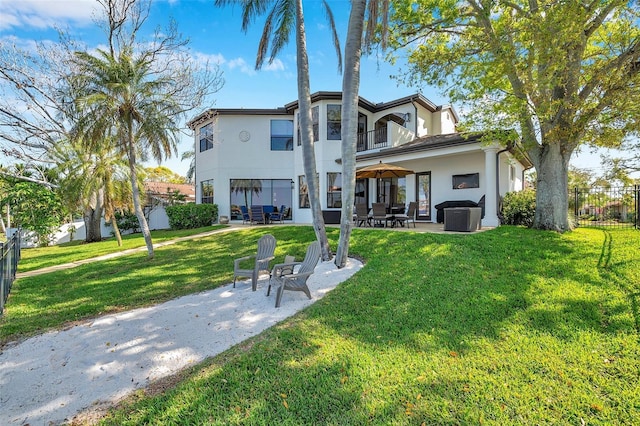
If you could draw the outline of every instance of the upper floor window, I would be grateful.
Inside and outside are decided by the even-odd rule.
[[[331,104],[327,106],[327,140],[341,140],[341,105],[335,105]]]
[[[316,106],[311,109],[312,118],[313,140],[316,143],[319,139],[319,108],[320,107]],[[298,137],[297,146],[301,146],[300,128],[299,121],[299,114],[298,117]]]
[[[209,123],[199,128],[200,153],[213,148],[213,123]]]
[[[271,120],[271,151],[293,151],[293,120]]]
[[[201,182],[201,204],[214,204],[214,194],[213,179],[209,179],[211,180],[206,180]]]

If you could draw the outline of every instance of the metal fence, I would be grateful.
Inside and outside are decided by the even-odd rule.
[[[20,249],[21,245],[20,236],[21,233],[19,229],[6,243],[0,242],[0,251],[2,257],[0,263],[0,316],[3,313],[5,304],[10,292],[16,273],[20,256]]]
[[[606,187],[574,188],[573,195],[570,199],[570,207],[574,212],[576,226],[587,227],[614,227],[619,228],[634,227],[640,230],[640,220],[638,212],[640,211],[640,185],[629,187]]]

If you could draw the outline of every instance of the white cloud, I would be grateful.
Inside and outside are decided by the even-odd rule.
[[[243,58],[238,58],[228,61],[227,65],[231,70],[238,69],[242,73],[249,75],[255,75],[256,71],[250,66],[247,63]]]
[[[276,58],[277,59],[274,59],[272,63],[269,64],[268,62],[263,66],[263,70],[268,71],[273,71],[275,72],[280,71],[284,71],[285,69],[284,65],[282,61]]]
[[[92,17],[99,7],[99,3],[94,0],[21,0],[17,1],[3,1],[2,8],[2,18],[0,21],[0,30],[2,31],[14,28],[27,27],[43,29],[50,28],[67,24],[82,25],[87,25],[92,24]]]
[[[201,52],[197,52],[193,55],[194,59],[202,64],[206,64],[207,63],[220,66],[227,62],[222,54],[210,54]]]

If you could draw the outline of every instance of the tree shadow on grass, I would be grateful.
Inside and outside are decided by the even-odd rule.
[[[340,332],[369,344],[379,344],[380,340],[421,346],[414,336],[426,333],[438,339],[439,344],[456,351],[464,351],[469,339],[482,338],[497,339],[505,325],[515,321],[563,339],[571,339],[576,330],[589,330],[606,333],[628,328],[629,324],[620,313],[628,308],[612,295],[613,301],[604,310],[598,291],[600,277],[592,272],[596,267],[584,266],[584,253],[575,249],[571,242],[554,233],[502,227],[490,232],[458,236],[423,234],[422,238],[406,240],[401,233],[359,233],[353,238],[352,251],[363,254],[369,259],[364,269],[327,298],[322,304],[335,303],[329,314],[323,312],[323,319]]]

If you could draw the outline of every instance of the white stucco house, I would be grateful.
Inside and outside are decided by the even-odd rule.
[[[357,168],[384,162],[407,168],[416,172],[403,178],[365,179],[356,181],[356,203],[384,202],[388,205],[404,205],[411,201],[419,201],[417,221],[436,222],[436,204],[452,200],[467,200],[478,202],[484,195],[485,211],[483,226],[499,226],[498,201],[505,193],[524,189],[524,171],[532,166],[515,143],[508,148],[482,141],[479,134],[464,134],[456,132],[458,117],[452,106],[437,106],[419,93],[386,102],[376,104],[360,97],[359,106],[359,132],[357,144]],[[295,223],[311,223],[312,219],[307,196],[302,154],[298,131],[298,102],[294,101],[282,107],[273,109],[218,108],[207,110],[187,123],[195,133],[196,171],[196,202],[219,204],[219,215],[228,215],[232,222],[242,220],[240,206],[269,205],[287,209],[287,219]],[[341,92],[317,92],[312,95],[312,111],[317,169],[319,177],[322,210],[339,213],[341,206]]]

